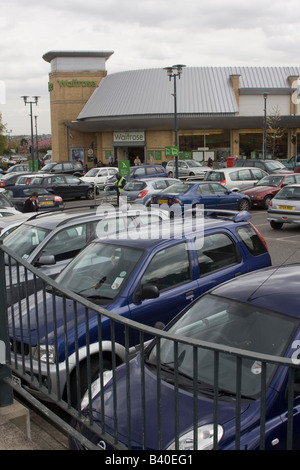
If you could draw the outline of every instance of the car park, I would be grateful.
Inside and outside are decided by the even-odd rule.
[[[269,207],[267,211],[267,219],[273,229],[281,229],[284,224],[300,224],[300,183],[296,184],[291,184],[282,188],[273,198],[269,203]]]
[[[101,189],[103,189],[108,180],[112,177],[115,176],[118,171],[119,170],[115,167],[94,167],[96,168],[92,168],[80,178],[83,182],[89,182],[94,184]]]
[[[198,176],[199,178],[203,179],[207,171],[211,170],[211,168],[207,166],[203,165],[199,162],[195,160],[182,160],[178,159],[178,177]],[[166,171],[169,177],[176,177],[176,172],[175,161],[173,160],[167,163],[166,167]]]
[[[247,159],[245,160],[240,159],[236,160],[233,166],[234,168],[239,167],[254,167],[259,168],[265,171],[269,174],[278,173],[292,173],[292,170],[287,169],[282,163],[277,160],[267,159],[264,160],[260,159]]]
[[[95,195],[95,189],[93,183],[83,181],[82,179],[72,175],[64,174],[35,173],[33,174],[21,175],[15,183],[19,185],[37,185],[46,189],[51,193],[56,194],[63,198],[63,200],[70,199],[78,199],[82,197],[89,200],[93,199]]]
[[[38,211],[53,211],[62,210],[64,207],[64,203],[61,197],[57,195],[50,193],[48,190],[35,185],[15,185],[4,188],[2,192],[6,197],[13,205],[17,209],[23,213],[24,204],[26,200],[30,197],[33,192],[37,192],[40,206]]]
[[[248,221],[250,214],[245,212],[219,215],[214,210],[201,225],[194,230],[194,219],[185,220],[186,226],[182,237],[170,236],[169,229],[174,232],[182,230],[183,218],[173,219],[166,223],[151,225],[121,232],[113,237],[104,237],[93,241],[72,260],[55,279],[56,284],[94,303],[118,316],[131,319],[142,324],[153,326],[159,321],[167,323],[194,299],[215,285],[238,275],[270,265],[271,261],[266,244],[253,226]],[[76,378],[74,333],[74,308],[73,301],[69,299],[65,303],[61,296],[53,291],[46,294],[42,292],[38,293],[38,302],[28,313],[29,317],[24,323],[22,329],[25,340],[24,348],[28,351],[28,340],[38,355],[45,349],[45,344],[49,345],[49,363],[45,354],[42,366],[46,381],[50,380],[53,393],[57,393],[57,374],[59,373],[60,393],[65,397],[66,387],[66,379],[65,368],[68,361],[70,379],[74,387],[72,401],[77,403],[76,392]],[[100,351],[105,355],[105,367],[112,367],[112,350],[117,352],[117,363],[125,361],[126,350],[124,342],[124,325],[114,327],[114,341],[112,345],[110,318],[101,317],[101,346],[99,342],[99,314],[95,312],[91,306],[88,311],[89,327],[86,333],[85,307],[78,304],[76,308],[77,315],[76,326],[79,335],[76,353],[80,359],[80,377],[85,377],[87,364],[86,360],[87,354],[86,341],[88,336],[93,366],[92,381],[99,372],[98,362]],[[23,339],[19,336],[21,316],[17,303],[14,307],[15,340],[19,343]],[[56,330],[53,321],[53,309],[55,309],[56,321],[62,325],[65,321],[68,327],[66,332]],[[129,347],[138,344],[140,340],[138,332],[131,331]],[[31,325],[32,335],[27,334],[27,324]],[[86,390],[84,380],[81,384],[81,394]],[[36,371],[38,367],[36,362],[32,365]],[[45,327],[48,334],[45,338]]]
[[[92,240],[97,237],[107,235],[131,226],[137,227],[151,222],[158,223],[169,219],[169,214],[163,210],[152,211],[150,220],[148,210],[126,210],[118,212],[112,209],[94,210],[90,212],[84,211],[76,213],[64,211],[54,214],[37,214],[17,228],[9,236],[5,237],[4,245],[10,249],[21,258],[36,267],[45,274],[53,278]],[[12,278],[8,292],[10,297],[13,301],[31,294],[35,286],[42,285],[28,273],[26,283],[22,272],[7,269],[7,276]]]
[[[150,207],[151,201],[151,196],[155,194],[177,182],[181,182],[179,180],[174,178],[167,177],[165,178],[145,178],[140,180],[138,179],[127,182],[125,186],[122,190],[119,202],[120,205],[125,204],[135,205],[136,204],[143,204]]]
[[[84,174],[84,170],[82,165],[78,162],[74,161],[65,161],[61,162],[54,162],[46,164],[44,167],[39,170],[39,172],[48,173],[53,173],[70,174],[76,176],[82,176]]]
[[[221,450],[259,450],[262,443],[265,450],[286,450],[290,447],[288,419],[294,429],[292,445],[294,450],[300,449],[300,439],[297,431],[300,422],[299,407],[300,400],[299,379],[300,300],[298,290],[300,279],[300,264],[271,267],[238,277],[212,289],[186,308],[167,326],[166,331],[169,336],[165,339],[153,340],[143,353],[117,369],[112,380],[112,373],[106,372],[104,389],[99,394],[99,380],[93,385],[94,394],[91,402],[85,397],[82,403],[83,417],[106,431],[101,443],[102,449],[110,450],[112,441],[136,450],[142,449],[151,450],[156,449],[190,451],[217,448]],[[101,439],[83,425],[75,428],[96,445]],[[80,442],[70,438],[70,449],[84,449]],[[275,362],[277,358],[285,358],[290,367]],[[105,414],[103,418],[101,403],[105,403]],[[202,342],[202,347],[195,346],[195,341]],[[179,339],[175,350],[174,337]],[[88,414],[92,409],[92,417]]]
[[[251,202],[249,197],[240,193],[231,191],[219,183],[201,181],[196,183],[188,182],[184,182],[176,183],[170,187],[165,189],[151,197],[151,205],[166,206],[173,206],[174,210],[176,210],[176,206],[184,210],[186,206],[193,208],[200,204],[207,208],[229,209],[236,210],[249,210],[251,206]]]
[[[242,193],[248,195],[250,198],[252,203],[252,207],[261,207],[265,209],[268,209],[271,199],[286,185],[295,183],[300,182],[300,174],[283,174],[277,173],[275,174],[266,176],[259,181],[252,187],[241,190]]]
[[[227,168],[212,170],[208,171],[205,175],[204,180],[214,182],[218,182],[225,186],[228,189],[232,191],[240,191],[251,186],[255,184],[265,176],[269,174],[264,171],[258,168],[245,167],[241,169],[233,168]]]

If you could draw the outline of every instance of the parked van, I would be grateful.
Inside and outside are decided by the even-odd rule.
[[[48,150],[44,157],[44,159],[43,157],[44,163],[45,165],[52,162],[52,150]]]

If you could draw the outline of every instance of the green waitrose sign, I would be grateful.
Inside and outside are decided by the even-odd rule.
[[[58,83],[60,88],[69,88],[88,87],[96,87],[96,83],[95,81],[81,80],[74,79],[72,80],[57,80],[57,84]],[[51,91],[53,90],[53,83],[48,83],[48,90]]]

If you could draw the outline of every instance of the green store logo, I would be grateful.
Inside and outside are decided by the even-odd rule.
[[[96,87],[96,82],[94,81],[83,81],[75,79],[71,80],[57,80],[58,83],[60,88],[64,87],[68,88],[81,87]],[[48,91],[52,91],[54,87],[53,83],[48,82]]]

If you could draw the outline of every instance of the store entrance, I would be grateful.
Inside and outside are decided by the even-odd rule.
[[[142,164],[146,164],[145,151],[145,147],[143,146],[134,146],[130,147],[120,146],[119,147],[115,147],[114,151],[114,155],[115,161],[120,162],[120,161],[129,160],[130,164],[130,166],[134,166],[134,161],[137,155],[140,159]]]

